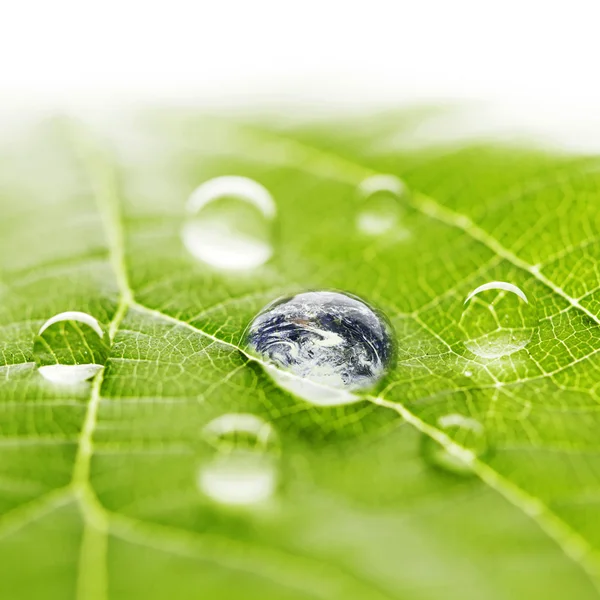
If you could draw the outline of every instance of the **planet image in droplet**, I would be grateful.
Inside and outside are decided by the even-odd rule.
[[[260,358],[268,372],[278,384],[295,394],[316,404],[340,404],[355,401],[359,398],[351,392],[372,388],[385,376],[393,361],[395,353],[392,329],[386,317],[358,298],[344,293],[329,291],[310,291],[276,300],[257,315],[246,331],[246,342],[250,352]]]

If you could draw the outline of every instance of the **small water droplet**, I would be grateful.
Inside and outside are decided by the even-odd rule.
[[[206,496],[219,503],[234,506],[254,505],[268,500],[273,494],[277,485],[277,437],[271,425],[255,415],[242,413],[233,413],[220,416],[207,424],[203,430],[203,438],[212,448],[212,458],[200,467],[197,483],[200,489]]]
[[[271,258],[273,251],[272,241],[273,233],[273,223],[277,212],[275,203],[269,192],[259,183],[249,178],[238,176],[222,176],[207,181],[199,186],[189,197],[186,208],[188,215],[181,234],[184,245],[195,258],[217,269],[224,270],[247,270],[259,267]]]
[[[246,339],[250,351],[264,361],[267,373],[284,389],[314,404],[323,405],[345,404],[360,399],[354,392],[374,387],[383,378],[393,361],[394,349],[392,330],[386,318],[358,298],[346,294],[329,291],[311,291],[276,300],[257,315],[248,327]]]
[[[54,383],[67,385],[80,383],[94,377],[97,372],[103,368],[108,355],[108,348],[105,335],[97,319],[86,313],[77,311],[67,311],[56,315],[47,320],[41,327],[34,341],[34,356],[41,375],[46,379]]]
[[[464,304],[464,308],[459,325],[466,336],[465,345],[468,350],[481,358],[492,359],[512,354],[524,348],[531,340],[538,324],[537,313],[533,303],[518,286],[506,282],[495,281],[479,286],[468,294]]]
[[[472,377],[473,373],[472,371],[468,370],[467,369],[464,373],[465,376],[468,377]]]
[[[398,229],[400,224],[402,209],[399,201],[406,192],[404,183],[397,177],[393,175],[378,174],[365,178],[359,186],[359,208],[356,220],[357,229],[366,236],[380,236]]]
[[[471,465],[474,459],[482,457],[489,453],[489,444],[483,425],[475,419],[458,414],[449,414],[439,418],[437,424],[439,429],[451,438],[457,445],[456,453],[451,452],[442,446],[436,441],[428,436],[423,436],[422,449],[426,460],[436,467],[448,472],[460,475],[467,476],[473,473]]]

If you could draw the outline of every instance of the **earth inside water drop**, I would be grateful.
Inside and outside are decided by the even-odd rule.
[[[260,358],[266,371],[278,385],[297,396],[317,405],[334,405],[354,402],[361,398],[354,392],[372,388],[385,376],[394,359],[394,345],[391,325],[385,317],[358,298],[343,293],[330,291],[310,291],[279,299],[269,305],[253,319],[246,332],[246,342],[251,353]]]
[[[57,384],[77,384],[92,378],[104,367],[108,354],[107,337],[97,319],[86,313],[78,311],[67,311],[53,316],[42,325],[34,342],[34,355],[40,374],[46,379]]]
[[[233,506],[242,506],[255,505],[266,501],[275,493],[278,477],[278,448],[277,437],[271,425],[255,415],[242,413],[233,413],[220,416],[207,424],[203,430],[203,438],[211,448],[211,458],[203,463],[198,473],[197,486],[208,497],[218,503]]]
[[[517,286],[508,282],[495,281],[481,285],[470,292],[465,300],[463,312],[459,324],[465,336],[465,347],[472,353],[482,358],[493,359],[512,354],[526,347],[533,337],[538,322],[536,310],[533,301]]]
[[[183,244],[193,257],[218,270],[231,271],[250,270],[261,266],[271,258],[273,251],[273,226],[276,213],[276,205],[270,193],[259,183],[249,178],[238,176],[222,176],[210,180],[200,185],[189,198],[186,206],[187,218],[181,232]]]

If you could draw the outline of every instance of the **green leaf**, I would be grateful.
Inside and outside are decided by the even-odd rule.
[[[598,429],[600,354],[600,177],[598,159],[485,143],[411,149],[411,133],[431,116],[428,111],[302,124],[180,112],[154,111],[86,122],[53,118],[5,134],[0,151],[0,597],[12,600],[313,599],[462,599],[597,598],[600,585],[600,452]],[[398,343],[397,363],[384,387],[353,404],[329,407],[314,406],[281,390],[245,352],[242,334],[252,317],[273,298],[305,289],[338,289],[357,295],[381,309],[391,320]],[[253,178],[272,192],[278,211],[273,259],[257,270],[234,275],[214,270],[189,256],[180,238],[187,198],[199,184],[215,176],[234,174]],[[197,486],[198,471],[212,456],[201,435],[209,421],[230,413],[250,413],[269,423],[277,435],[277,490],[267,506],[236,510],[209,499]],[[464,300],[471,290],[491,280],[517,284],[535,304],[539,320],[528,345],[509,356],[486,360],[468,352],[461,320]],[[63,311],[84,311],[102,323],[111,344],[106,358],[99,350],[104,369],[90,382],[64,387],[45,380],[38,371],[37,331],[48,318]],[[357,231],[357,188],[366,177],[393,173],[408,186],[399,211],[403,235],[366,236]],[[466,455],[464,439],[439,424],[450,413],[481,423],[494,450]],[[426,459],[434,442],[451,457],[467,457],[472,478],[441,470]],[[74,346],[87,336],[66,327],[54,334],[78,363]],[[66,353],[42,360],[70,363]]]

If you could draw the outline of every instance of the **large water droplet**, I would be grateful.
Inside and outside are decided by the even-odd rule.
[[[314,404],[329,405],[348,403],[360,399],[354,392],[374,387],[385,375],[393,360],[394,346],[391,327],[386,319],[360,299],[342,293],[327,291],[312,291],[280,299],[271,304],[255,317],[247,330],[246,339],[250,350],[264,361],[267,373],[284,389]]]
[[[198,486],[205,495],[219,503],[235,506],[253,505],[268,500],[274,493],[277,483],[277,438],[271,425],[255,415],[240,413],[225,414],[213,420],[203,430],[203,438],[212,448],[212,458],[201,467],[198,476]]]
[[[47,320],[40,329],[34,343],[34,355],[41,375],[48,380],[60,384],[76,384],[92,378],[105,364],[108,354],[108,348],[105,335],[97,319],[86,313],[77,311],[67,311],[56,315]]]
[[[439,418],[437,424],[439,429],[451,438],[458,447],[455,452],[450,452],[436,441],[427,436],[423,437],[422,449],[426,460],[436,467],[448,472],[465,476],[473,474],[472,465],[473,460],[485,456],[490,450],[488,440],[483,425],[475,419],[458,414],[449,414]]]
[[[480,358],[492,359],[509,355],[524,348],[531,340],[538,324],[537,313],[533,303],[518,286],[505,282],[494,281],[477,287],[466,297],[464,310],[459,323],[465,335],[465,347]]]
[[[400,199],[406,192],[404,184],[399,178],[393,175],[377,174],[364,179],[359,186],[359,208],[356,219],[357,229],[366,236],[380,236],[399,229],[402,211]]]
[[[223,270],[246,270],[258,267],[268,261],[272,255],[273,222],[276,215],[276,205],[271,195],[262,185],[251,179],[239,176],[222,176],[210,180],[200,185],[192,194],[188,200],[186,209],[188,216],[182,230],[182,239],[186,248],[194,257],[215,268]]]

